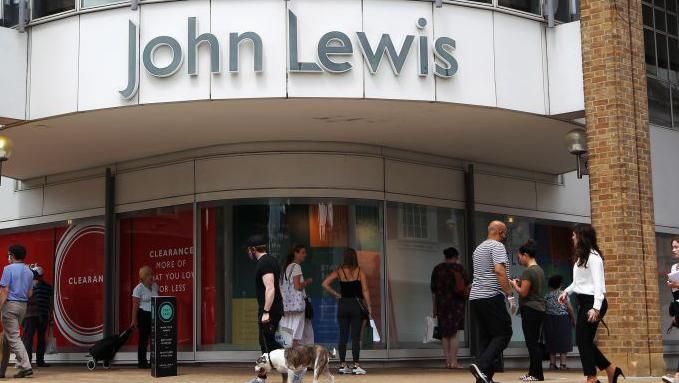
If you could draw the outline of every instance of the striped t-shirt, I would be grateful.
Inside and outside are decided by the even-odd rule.
[[[469,299],[471,300],[491,298],[497,295],[504,293],[495,273],[495,264],[505,264],[507,268],[507,275],[509,275],[509,262],[505,246],[500,242],[493,240],[486,240],[477,247],[473,254],[473,280]]]

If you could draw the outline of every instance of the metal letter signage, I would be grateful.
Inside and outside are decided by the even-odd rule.
[[[428,23],[427,18],[417,18],[415,25],[421,35],[407,34],[398,50],[395,46],[390,34],[382,34],[375,49],[365,32],[355,32],[354,37],[370,73],[377,73],[385,55],[395,76],[401,75],[406,62],[415,44],[418,63],[416,76],[424,77],[431,75],[441,78],[451,78],[458,72],[458,63],[453,53],[456,48],[456,41],[449,37],[440,37],[435,39],[432,45],[427,36],[421,33],[427,28]],[[347,59],[354,54],[354,43],[349,35],[340,31],[331,31],[324,34],[317,43],[316,61],[300,61],[299,44],[299,33],[297,17],[292,11],[288,9],[288,69],[288,73],[344,73],[353,70],[353,64]],[[150,40],[143,48],[141,60],[147,73],[156,77],[170,77],[179,71],[183,65],[184,55],[181,44],[172,36],[159,36]],[[189,17],[187,21],[186,47],[188,56],[187,75],[198,76],[198,52],[201,46],[208,46],[210,50],[210,71],[213,76],[221,73],[222,52],[218,37],[211,33],[198,34],[198,23],[196,17]],[[259,73],[263,71],[264,51],[264,44],[260,35],[252,31],[245,32],[231,32],[228,36],[228,71],[236,74],[240,72],[240,46],[246,43],[251,44],[254,58],[253,72]],[[130,99],[136,95],[139,87],[138,29],[134,22],[128,21],[128,79],[126,88],[119,91],[123,98]],[[161,48],[170,49],[171,57],[169,64],[160,67],[155,61],[156,51]],[[432,49],[434,54],[434,68],[430,71],[430,60]]]

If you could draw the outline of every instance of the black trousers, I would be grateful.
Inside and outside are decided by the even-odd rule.
[[[529,375],[543,381],[544,377],[542,363],[542,355],[539,344],[539,341],[545,316],[545,312],[536,310],[526,306],[521,307],[522,328],[524,333],[526,345],[529,353],[530,362],[528,375]]]
[[[579,307],[576,324],[576,343],[578,347],[583,370],[585,376],[593,376],[597,375],[597,369],[604,370],[610,366],[611,364],[595,344],[596,333],[600,322],[592,323],[588,322],[587,317],[588,310],[593,309],[594,297],[590,295],[582,295],[578,294],[577,299]],[[608,307],[607,300],[604,299],[600,312],[600,320],[604,317]]]
[[[257,322],[259,327],[259,338],[260,348],[262,353],[268,353],[274,350],[284,348],[275,339],[275,334],[282,317],[280,314],[269,313],[270,321],[267,323],[262,323],[261,318],[263,314],[263,309],[260,308],[258,312]]]
[[[346,363],[347,344],[351,334],[352,351],[353,363],[360,363],[361,339],[361,335],[364,324],[361,307],[357,299],[353,298],[342,298],[339,302],[338,312],[339,336],[340,338],[338,347],[339,351],[340,363]]]
[[[482,299],[478,299],[470,301],[470,306],[472,318],[477,323],[479,347],[477,358],[477,364],[479,368],[489,379],[493,378],[495,371],[495,363],[499,358],[510,342],[513,333],[511,318],[507,310],[504,296],[500,294],[490,298]]]
[[[138,362],[139,366],[145,366],[149,363],[146,356],[151,334],[152,320],[152,313],[145,311],[139,308],[137,313],[138,319],[138,329],[139,333],[138,354]]]
[[[22,324],[24,332],[22,336],[22,340],[28,354],[29,360],[32,360],[33,346],[33,341],[36,334],[37,334],[37,340],[36,361],[38,365],[44,364],[44,360],[46,341],[46,334],[49,321],[48,317],[40,316],[33,317],[29,317],[25,318]]]

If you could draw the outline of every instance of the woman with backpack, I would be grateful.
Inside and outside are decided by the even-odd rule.
[[[465,310],[470,282],[463,267],[459,262],[459,252],[451,246],[443,251],[445,262],[439,264],[432,271],[430,288],[432,293],[433,305],[433,315],[438,321],[438,327],[442,342],[442,346],[446,362],[446,369],[460,369],[457,358],[459,346],[458,331],[464,330]]]

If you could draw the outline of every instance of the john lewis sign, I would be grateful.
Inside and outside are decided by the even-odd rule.
[[[415,20],[416,28],[424,33],[418,35],[408,34],[399,48],[394,45],[391,35],[383,33],[376,46],[371,44],[365,32],[355,32],[355,40],[345,33],[338,31],[331,31],[324,34],[317,43],[316,57],[315,61],[302,61],[298,51],[298,39],[300,32],[298,28],[297,17],[292,11],[288,11],[288,73],[320,73],[327,72],[340,74],[353,70],[353,65],[345,58],[355,54],[354,41],[355,41],[370,73],[375,75],[384,57],[388,60],[394,75],[401,75],[406,60],[414,50],[418,60],[417,73],[412,75],[425,76],[434,75],[441,78],[450,78],[457,73],[458,63],[452,53],[457,45],[454,39],[447,37],[440,37],[431,43],[428,36],[424,35],[428,22],[424,17]],[[206,33],[198,35],[196,17],[189,17],[187,21],[188,26],[186,55],[177,39],[170,36],[158,36],[150,40],[141,51],[141,61],[145,70],[154,77],[170,77],[177,73],[186,58],[189,76],[198,76],[198,49],[202,44],[210,49],[210,66],[212,75],[222,73],[222,51],[219,39],[214,34]],[[244,44],[251,44],[254,55],[253,72],[263,72],[264,49],[262,38],[254,31],[228,33],[228,72],[237,73],[241,70],[239,65],[240,47]],[[128,80],[127,87],[119,92],[126,99],[132,98],[137,92],[139,80],[137,49],[137,25],[129,21],[128,34]],[[171,61],[165,65],[159,65],[155,60],[156,53],[159,48],[169,49],[171,53]],[[432,50],[436,58],[433,70],[429,66],[429,60]]]

